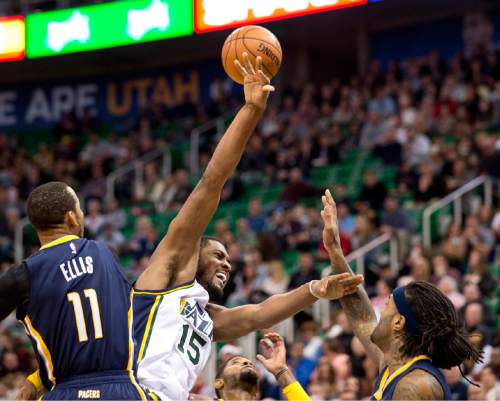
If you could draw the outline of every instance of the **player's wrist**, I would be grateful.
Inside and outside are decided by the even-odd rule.
[[[320,283],[320,280],[311,280],[309,283],[308,288],[311,295],[317,299],[320,299],[321,297],[318,293],[318,287]]]
[[[247,101],[248,102],[245,102],[244,108],[245,108],[259,117],[262,115],[266,108],[266,105],[260,105],[256,103]]]

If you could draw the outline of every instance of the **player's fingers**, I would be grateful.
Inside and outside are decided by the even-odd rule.
[[[274,332],[270,332],[266,334],[265,337],[269,339],[274,342],[280,337],[278,333]]]
[[[350,275],[348,272],[349,276],[344,278],[345,277],[340,278],[340,283],[346,286],[355,285],[355,286],[361,284],[363,281],[363,276],[359,275]]]
[[[319,293],[320,296],[326,296],[328,288],[329,282],[328,280],[321,280],[318,293]]]
[[[344,288],[344,295],[349,295],[353,294],[357,292],[358,288],[357,286],[353,287]]]
[[[234,62],[235,65],[238,70],[243,77],[247,76],[248,74],[247,70],[242,66],[238,59],[235,59]]]
[[[255,70],[250,60],[247,52],[243,52],[243,58],[244,66],[246,69],[250,74],[255,74]]]
[[[332,207],[334,215],[336,215],[337,211],[336,210],[336,204],[334,199],[329,189],[327,189],[326,192],[327,200],[328,202]]]
[[[265,355],[269,357],[271,352],[272,348],[266,340],[261,340],[260,343],[262,350]]]
[[[263,91],[266,92],[274,92],[275,90],[274,86],[270,85],[264,85],[262,88]]]
[[[262,81],[263,82],[270,83],[270,79],[262,70],[258,70],[257,73],[260,78]]]
[[[343,273],[330,276],[331,278],[331,280],[340,282],[341,281],[347,280],[352,277],[351,273],[346,273],[348,272],[344,273]]]
[[[267,360],[263,355],[259,354],[257,354],[256,357],[257,360],[261,362],[261,363],[265,365]]]
[[[262,58],[261,56],[257,56],[256,61],[256,68],[257,72],[262,71]]]

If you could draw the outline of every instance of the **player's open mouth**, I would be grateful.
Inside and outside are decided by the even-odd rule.
[[[216,277],[220,279],[223,285],[226,283],[227,279],[228,278],[226,273],[224,272],[217,272],[216,275]]]

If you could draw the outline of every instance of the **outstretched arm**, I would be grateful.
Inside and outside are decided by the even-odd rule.
[[[152,256],[148,267],[139,278],[136,284],[136,289],[153,290],[160,290],[192,280],[195,276],[198,262],[199,244],[202,235],[218,207],[222,190],[225,183],[235,170],[242,156],[246,143],[254,130],[265,109],[269,93],[274,90],[262,70],[262,59],[258,56],[255,68],[248,59],[248,55],[244,53],[244,67],[235,61],[237,66],[244,77],[245,104],[238,113],[217,146],[211,159],[201,179],[169,227],[166,235],[160,243]]]
[[[361,276],[354,276],[348,273],[326,277],[321,280],[315,280],[289,292],[272,296],[260,304],[251,304],[233,308],[226,308],[212,304],[207,305],[207,309],[214,323],[214,341],[233,340],[256,330],[268,328],[294,315],[314,303],[318,298],[337,299],[348,294],[355,292],[357,287],[363,280]]]
[[[369,356],[376,362],[380,370],[382,368],[383,360],[383,354],[379,348],[371,341],[370,336],[377,324],[376,316],[367,294],[363,286],[359,286],[354,293],[340,299],[340,302],[347,316],[355,334],[364,346]],[[322,199],[324,208],[321,213],[324,223],[323,237],[324,245],[329,255],[332,268],[334,273],[353,273],[344,257],[340,244],[336,205],[332,196],[328,189]]]

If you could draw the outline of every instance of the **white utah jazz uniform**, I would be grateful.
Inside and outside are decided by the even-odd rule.
[[[134,328],[138,351],[137,358],[138,365],[137,372],[139,382],[162,400],[187,400],[188,394],[209,358],[213,336],[213,323],[205,309],[209,299],[207,292],[198,282],[194,281],[163,292],[155,291],[134,291]]]

